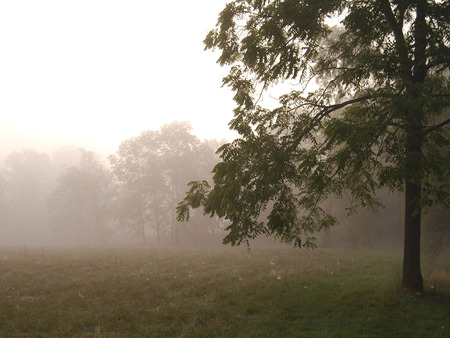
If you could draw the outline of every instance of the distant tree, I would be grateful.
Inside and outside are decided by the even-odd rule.
[[[161,151],[164,161],[165,176],[167,180],[169,192],[169,200],[170,210],[169,208],[170,219],[171,239],[172,243],[178,243],[180,230],[178,221],[176,219],[176,208],[177,204],[183,197],[186,191],[186,186],[189,181],[201,177],[199,174],[205,166],[205,161],[210,159],[205,153],[206,149],[195,135],[191,134],[191,127],[189,123],[183,122],[174,122],[161,128]],[[209,171],[213,168],[210,165]]]
[[[161,149],[160,131],[144,131],[139,136],[123,141],[115,154],[109,157],[113,173],[119,184],[115,215],[121,224],[128,228],[131,228],[140,239],[142,244],[146,244],[146,226],[156,230],[159,244],[161,235],[166,229],[168,208],[167,204],[168,194],[166,187],[166,180],[164,176]]]
[[[51,195],[48,201],[48,209],[51,221],[55,229],[71,236],[78,244],[87,243],[101,243],[107,240],[108,207],[110,195],[110,174],[95,158],[93,153],[80,149],[81,155],[81,163],[77,166],[73,166],[65,169],[59,176],[56,188]]]
[[[146,242],[145,236],[146,228],[156,230],[159,243],[162,232],[170,231],[171,243],[179,243],[180,230],[176,217],[176,206],[179,200],[184,196],[187,182],[203,176],[210,172],[214,164],[215,155],[212,149],[205,143],[200,142],[197,137],[191,134],[191,126],[185,122],[173,122],[156,131],[144,131],[139,136],[128,139],[121,143],[117,152],[109,158],[113,172],[119,184],[119,197],[117,201],[116,213],[122,224],[133,229],[140,239],[142,243]]]
[[[359,207],[375,209],[380,206],[376,191],[384,187],[405,192],[405,235],[402,285],[408,289],[419,290],[424,287],[420,266],[421,209],[437,202],[449,208],[449,119],[444,115],[449,105],[450,1],[357,0],[307,0],[261,1],[237,0],[229,2],[219,16],[217,26],[205,39],[206,49],[220,49],[219,64],[232,66],[223,83],[235,92],[236,109],[230,127],[240,133],[240,138],[220,148],[221,162],[214,168],[214,184],[212,188],[205,182],[195,182],[178,210],[180,221],[189,218],[189,207],[203,206],[206,213],[223,217],[231,221],[224,243],[239,244],[262,234],[276,236],[287,242],[313,247],[313,234],[334,225],[336,220],[319,206],[328,195],[347,196],[353,202],[348,210],[351,214]],[[279,105],[276,109],[262,108],[260,99],[268,88],[288,79],[294,89],[279,97]],[[261,222],[259,214],[269,208],[268,222]],[[317,85],[314,91],[308,85],[316,80]]]
[[[0,212],[2,216],[0,223],[0,227],[3,228],[7,226],[11,222],[10,217],[11,219],[11,210],[12,206],[11,199],[11,187],[10,189],[7,173],[3,167],[0,171]]]
[[[329,198],[323,202],[321,206],[328,212],[336,218],[339,225],[338,227],[332,227],[323,233],[317,234],[317,242],[319,246],[359,249],[374,249],[378,250],[387,249],[398,249],[402,247],[403,239],[403,225],[404,221],[402,215],[399,211],[403,209],[403,196],[399,193],[394,194],[385,189],[381,191],[377,191],[377,195],[385,207],[375,213],[371,210],[364,209],[358,210],[357,214],[348,217],[347,213],[347,209],[352,203],[346,199],[341,199]]]
[[[6,219],[8,223],[7,225],[13,233],[21,234],[21,238],[25,239],[31,239],[43,231],[46,226],[46,212],[45,203],[51,189],[51,177],[50,172],[51,164],[48,155],[29,149],[13,152],[5,159],[2,173],[3,199],[5,211],[2,218]]]
[[[448,264],[450,264],[450,229],[449,225],[450,215],[450,210],[437,205],[432,207],[423,217],[423,229],[422,233],[423,239],[423,247],[425,255],[429,258],[428,260],[434,263],[439,259],[444,261]]]

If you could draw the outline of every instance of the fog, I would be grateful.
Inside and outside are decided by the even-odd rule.
[[[221,141],[201,141],[190,132],[190,124],[175,122],[153,131],[145,131],[123,142],[110,159],[80,147],[70,146],[61,147],[50,153],[27,149],[12,152],[3,159],[0,171],[0,245],[94,245],[147,244],[152,245],[177,244],[181,242],[196,244],[208,237],[220,243],[220,237],[215,235],[221,231],[223,226],[220,220],[193,214],[193,223],[182,226],[175,224],[175,208],[187,188],[187,184],[190,180],[207,178],[217,159],[215,151]],[[134,161],[146,162],[139,168],[125,163]]]
[[[213,26],[226,1],[199,0],[194,2],[177,1],[169,2],[154,2],[137,0],[132,2],[102,0],[69,2],[46,0],[37,2],[27,0],[20,2],[0,2],[0,42],[2,46],[0,57],[0,157],[4,158],[13,151],[32,148],[49,154],[65,145],[85,148],[106,156],[114,152],[122,141],[135,135],[146,129],[156,129],[175,120],[190,121],[194,132],[202,139],[232,139],[235,134],[228,129],[228,122],[232,117],[233,103],[231,90],[221,87],[223,77],[227,71],[216,64],[217,54],[204,51],[203,39]]]
[[[176,120],[189,121],[199,143],[206,147],[210,139],[233,139],[235,134],[228,129],[233,107],[232,93],[220,85],[226,70],[215,64],[216,54],[204,51],[203,39],[213,26],[226,1],[165,2],[133,1],[133,3],[117,1],[79,1],[75,3],[45,0],[39,1],[0,2],[0,42],[2,46],[0,57],[0,90],[2,94],[0,102],[0,223],[1,243],[7,245],[37,245],[103,243],[121,242],[128,236],[131,243],[135,236],[123,217],[104,215],[115,207],[105,204],[115,202],[113,190],[126,183],[115,181],[108,157],[117,151],[123,141],[137,136],[145,130],[156,130]],[[78,190],[78,200],[72,200],[75,186],[84,182],[89,189],[90,179],[97,183],[97,179],[103,182],[89,191],[93,205],[75,205],[84,198]],[[93,221],[98,229],[95,236],[81,224]],[[149,243],[157,233],[152,227],[147,234]],[[176,183],[177,189],[184,192],[187,182]],[[76,220],[76,208],[81,216]],[[65,222],[57,223],[58,216]],[[181,199],[181,193],[177,192],[176,197]],[[78,229],[73,234],[70,227]]]
[[[28,148],[12,152],[2,159],[0,171],[0,246],[131,246],[161,247],[186,246],[203,247],[220,246],[227,223],[223,220],[202,215],[201,210],[194,210],[188,223],[176,222],[176,206],[184,198],[188,182],[195,180],[211,179],[211,170],[219,160],[214,151],[225,141],[215,140],[201,140],[193,134],[189,122],[174,122],[154,130],[146,130],[128,139],[122,141],[116,151],[107,156],[80,147],[70,146],[60,147],[49,154]],[[385,207],[377,212],[362,210],[348,218],[346,212],[348,201],[329,198],[322,206],[339,220],[339,224],[325,233],[317,234],[318,247],[340,248],[358,250],[379,250],[400,251],[403,244],[403,197],[401,193],[394,194],[380,190],[379,195]],[[426,253],[437,256],[443,253],[448,254],[450,240],[446,223],[450,216],[448,211],[435,208],[424,215],[423,246]],[[280,245],[274,238],[259,238],[250,245]]]

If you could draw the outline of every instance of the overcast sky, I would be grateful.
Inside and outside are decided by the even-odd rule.
[[[51,151],[60,145],[74,145],[101,152],[114,152],[121,141],[148,129],[157,130],[162,124],[174,121],[191,121],[194,133],[201,138],[231,138],[235,135],[227,129],[234,105],[231,92],[226,88],[219,88],[226,71],[216,64],[217,55],[203,49],[203,40],[208,31],[214,27],[219,13],[225,5],[226,0],[174,0],[170,1],[130,0],[24,0],[0,1],[0,157],[12,151],[31,147],[43,151]]]

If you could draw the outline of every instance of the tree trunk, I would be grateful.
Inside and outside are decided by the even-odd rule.
[[[408,180],[406,183],[405,196],[405,220],[404,243],[403,271],[402,282],[403,287],[410,290],[423,290],[423,280],[420,265],[420,247],[421,225],[421,209],[417,202],[420,198],[421,192],[421,187]]]
[[[417,7],[415,25],[414,54],[413,71],[410,83],[407,90],[411,99],[409,103],[410,107],[406,119],[406,130],[407,134],[406,147],[405,204],[405,233],[404,252],[402,284],[404,288],[411,290],[423,290],[423,280],[420,267],[421,206],[423,175],[423,164],[422,149],[424,137],[423,131],[424,125],[424,104],[420,94],[427,75],[426,59],[427,36],[427,29],[426,16],[428,9],[426,0],[417,0]]]
[[[421,216],[422,170],[422,138],[420,118],[418,119],[413,117],[409,122],[409,128],[407,128],[406,160],[405,187],[405,218],[404,241],[403,273],[402,280],[402,286],[409,290],[423,290],[423,280],[420,265],[420,248],[421,226]]]
[[[139,226],[139,236],[141,240],[141,243],[142,245],[146,245],[145,230],[145,222],[141,222],[141,224]]]

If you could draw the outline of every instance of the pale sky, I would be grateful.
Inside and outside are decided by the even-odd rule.
[[[223,138],[231,140],[237,135],[228,130],[228,122],[232,119],[234,104],[231,91],[220,86],[226,71],[216,64],[217,54],[204,50],[203,40],[209,30],[214,28],[219,13],[225,5],[226,0],[178,0],[166,1],[132,0],[0,0],[0,156],[4,156],[13,150],[28,148],[49,152],[59,146],[73,145],[108,154],[116,150],[120,142],[145,130],[157,130],[161,125],[175,121],[190,121],[195,135],[202,139]]]

